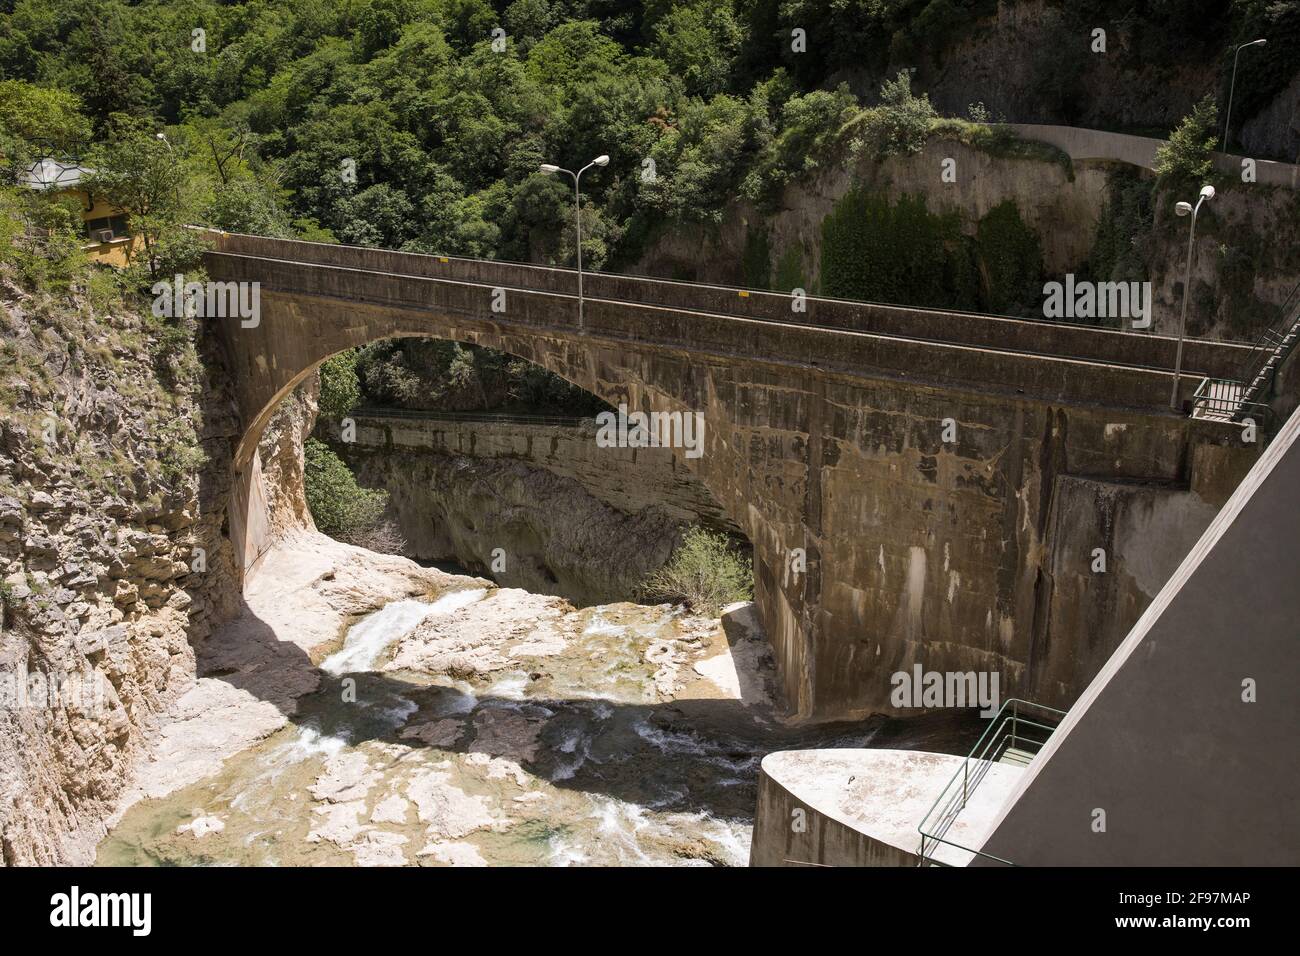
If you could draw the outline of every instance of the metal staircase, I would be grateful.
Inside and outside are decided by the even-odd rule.
[[[1300,284],[1296,284],[1279,311],[1278,320],[1258,338],[1244,366],[1240,380],[1204,379],[1197,388],[1193,402],[1192,417],[1237,423],[1248,417],[1259,417],[1268,412],[1267,395],[1275,374],[1300,340]]]
[[[1015,865],[1009,861],[981,852],[978,848],[964,846],[949,837],[949,832],[967,807],[980,784],[995,763],[1027,767],[1065,716],[1063,711],[1019,699],[1009,699],[1002,706],[972,750],[956,771],[918,826],[921,840],[918,855],[920,866],[946,866],[936,856],[942,847],[949,847],[1002,864]]]

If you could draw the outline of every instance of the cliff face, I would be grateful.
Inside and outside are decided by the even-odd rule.
[[[787,185],[777,210],[766,214],[745,200],[729,205],[719,226],[680,225],[664,232],[632,270],[645,274],[745,286],[755,284],[746,274],[747,249],[757,234],[764,237],[771,286],[785,292],[797,284],[813,292],[823,283],[823,223],[851,191],[862,190],[896,204],[904,196],[923,196],[928,213],[955,216],[964,235],[975,236],[980,219],[1002,203],[1011,202],[1040,245],[1045,280],[1088,274],[1099,231],[1112,209],[1121,166],[1095,161],[1055,162],[1042,158],[996,156],[953,139],[934,138],[917,154],[891,156],[881,161],[844,156]],[[1277,309],[1300,278],[1300,262],[1294,251],[1300,243],[1295,220],[1296,192],[1265,185],[1226,185],[1198,217],[1193,293],[1188,308],[1188,333],[1201,337],[1252,340],[1274,320]],[[1176,332],[1182,301],[1182,287],[1187,250],[1187,220],[1173,217],[1175,198],[1157,189],[1151,197],[1154,219],[1136,234],[1145,272],[1140,277],[1153,283],[1152,331]],[[955,161],[956,183],[944,183],[939,175],[946,160]],[[946,302],[924,302],[942,308]]]
[[[264,430],[258,449],[260,459],[270,535],[275,538],[296,530],[315,531],[315,525],[307,504],[304,487],[304,444],[316,424],[320,386],[319,374],[313,373],[282,401]]]
[[[1139,14],[1080,22],[1060,0],[1002,0],[993,12],[937,55],[906,56],[876,72],[851,72],[842,77],[864,98],[875,97],[883,80],[906,68],[916,68],[915,86],[928,92],[933,103],[946,115],[964,116],[972,103],[982,103],[992,116],[1011,122],[1059,123],[1097,129],[1170,130],[1208,93],[1219,93],[1221,112],[1232,63],[1227,37],[1178,46],[1161,36],[1153,18]],[[1271,102],[1253,116],[1244,114],[1239,96],[1234,135],[1257,157],[1295,162],[1300,149],[1300,81],[1300,77],[1276,92]],[[1105,30],[1105,51],[1094,50],[1095,29]],[[1166,48],[1153,58],[1151,47]],[[1240,68],[1249,66],[1244,53]]]
[[[358,417],[356,443],[333,442],[332,448],[354,468],[362,485],[389,490],[391,508],[413,558],[455,562],[496,579],[498,584],[562,596],[582,605],[629,600],[647,576],[667,561],[686,523],[697,522],[733,530],[707,491],[667,449],[598,448],[590,428],[499,422],[374,417]]]
[[[3,626],[0,630],[0,861],[7,865],[89,862],[134,761],[146,749],[155,717],[195,679],[192,644],[234,613],[239,598],[232,552],[222,530],[235,426],[232,404],[219,386],[209,380],[187,334],[170,334],[127,306],[94,306],[82,290],[58,297],[26,292],[0,276],[0,309],[5,345],[0,373],[0,562]]]

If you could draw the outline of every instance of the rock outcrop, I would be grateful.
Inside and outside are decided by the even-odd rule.
[[[313,373],[284,399],[266,427],[259,444],[263,486],[271,535],[276,538],[297,530],[315,530],[315,525],[307,504],[304,487],[304,443],[311,434],[316,422],[320,384],[319,374]]]
[[[129,305],[97,306],[76,289],[65,297],[30,293],[0,278],[0,314],[6,346],[0,398],[0,567],[3,626],[0,630],[0,863],[10,864],[88,863],[135,760],[146,750],[157,715],[194,683],[193,644],[236,611],[238,579],[229,542],[221,535],[236,425],[230,398],[204,371],[220,366],[214,355],[200,362],[192,341],[199,329],[160,329]]]

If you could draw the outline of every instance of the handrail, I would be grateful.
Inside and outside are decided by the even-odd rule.
[[[1280,308],[1278,321],[1259,335],[1243,367],[1241,402],[1234,415],[1238,421],[1247,406],[1257,406],[1261,404],[1258,399],[1272,380],[1284,360],[1295,347],[1300,336],[1300,281],[1292,289]]]
[[[1272,408],[1265,403],[1244,400],[1245,386],[1235,379],[1202,378],[1193,396],[1191,417],[1228,423],[1243,421],[1247,412],[1259,421],[1268,421],[1272,415]]]
[[[1203,378],[1192,398],[1192,417],[1227,422],[1244,422],[1248,417],[1258,416],[1262,421],[1272,415],[1270,404],[1262,400],[1281,366],[1300,340],[1300,281],[1292,289],[1280,307],[1277,320],[1258,335],[1245,360],[1240,379]]]
[[[946,839],[946,834],[992,767],[1008,749],[1020,749],[1017,744],[1032,746],[1036,753],[1052,734],[1065,712],[1048,706],[1012,697],[1004,702],[962,763],[956,770],[918,825],[921,838],[918,865],[946,865],[933,856],[933,845],[942,844],[1007,865],[1015,865],[1010,861]],[[1043,717],[1022,715],[1021,708],[1045,712],[1058,719],[1056,723],[1048,724]],[[1042,732],[1033,736],[1025,736],[1028,731]]]

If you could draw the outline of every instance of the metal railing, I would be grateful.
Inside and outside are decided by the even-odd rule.
[[[1252,401],[1248,402],[1243,399],[1245,388],[1240,381],[1231,379],[1203,378],[1195,391],[1192,403],[1192,418],[1228,422],[1240,421],[1249,416],[1260,423],[1273,413],[1268,404]]]
[[[1278,370],[1300,340],[1300,283],[1296,283],[1279,310],[1278,319],[1257,338],[1248,355],[1239,379],[1203,378],[1192,397],[1192,418],[1230,422],[1242,422],[1249,418],[1261,423],[1271,416],[1272,410],[1265,398]]]
[[[537,413],[518,413],[507,411],[441,411],[378,406],[359,406],[349,411],[349,416],[355,419],[401,418],[410,420],[460,422],[533,426],[548,426],[595,429],[598,423],[594,415],[578,416]]]
[[[1252,412],[1267,406],[1262,400],[1271,384],[1277,371],[1300,339],[1300,283],[1296,283],[1280,309],[1278,320],[1259,336],[1247,360],[1239,383],[1241,387],[1240,400],[1231,419],[1239,421]]]
[[[1016,865],[1009,861],[947,839],[947,834],[995,763],[1012,752],[1018,757],[1033,759],[1066,714],[1062,711],[1020,699],[1006,700],[973,748],[936,799],[918,826],[920,838],[919,866],[949,866],[935,857],[941,846],[947,846],[1006,865]]]

